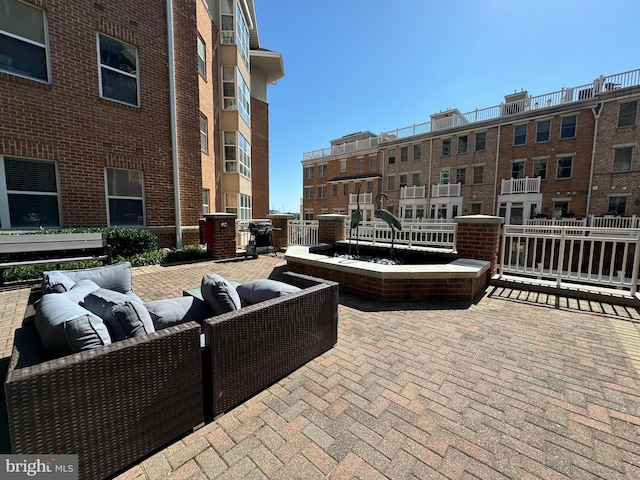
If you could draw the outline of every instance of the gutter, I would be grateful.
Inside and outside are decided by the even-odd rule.
[[[175,84],[175,68],[173,20],[173,0],[166,0],[168,45],[167,44],[168,55],[170,115],[172,154],[174,196],[176,248],[180,248],[182,244],[181,209],[180,204],[180,186],[178,146],[177,133],[176,99]]]
[[[595,161],[597,138],[598,126],[599,120],[603,107],[603,103],[598,103],[596,112],[596,107],[591,107],[592,112],[594,116],[595,121],[592,148],[591,162],[589,176],[589,180],[587,198],[585,216],[585,218],[588,218],[590,211],[590,207],[593,184],[593,178]]]

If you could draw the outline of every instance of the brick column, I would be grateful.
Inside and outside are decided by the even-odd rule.
[[[457,232],[456,244],[458,255],[462,258],[467,258],[487,261],[491,261],[491,267],[487,274],[487,284],[490,282],[491,278],[497,271],[497,262],[500,243],[500,227],[504,220],[502,217],[482,215],[459,216],[454,219],[458,223]]]
[[[319,243],[334,244],[339,241],[345,240],[344,232],[345,230],[345,222],[348,217],[346,215],[336,214],[327,214],[318,216],[319,224]]]
[[[237,215],[226,213],[213,213],[204,215],[203,227],[206,233],[205,240],[209,256],[216,260],[236,258],[236,221]]]
[[[272,225],[274,229],[272,233],[273,241],[275,248],[278,250],[286,249],[288,246],[288,221],[294,218],[294,216],[290,214],[270,214],[266,217],[271,220]]]

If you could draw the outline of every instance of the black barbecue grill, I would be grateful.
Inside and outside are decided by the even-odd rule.
[[[274,253],[276,253],[272,235],[273,227],[269,221],[253,221],[249,223],[249,229],[250,237],[248,245],[246,247],[246,255],[257,257],[258,253],[257,249],[265,247],[268,253],[269,247],[273,248]]]

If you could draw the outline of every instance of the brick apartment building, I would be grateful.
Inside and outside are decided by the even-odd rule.
[[[366,219],[372,219],[377,193],[384,192],[389,196],[389,204],[383,206],[407,222],[424,218],[452,218],[458,215],[478,214],[501,215],[507,223],[518,224],[536,216],[551,218],[597,216],[607,214],[640,215],[640,168],[637,145],[640,135],[638,128],[638,101],[640,97],[640,70],[598,78],[584,85],[533,97],[525,91],[507,95],[500,105],[464,114],[455,109],[433,114],[427,123],[376,135],[370,132],[360,132],[332,141],[329,148],[305,153],[303,160],[303,218],[312,219],[323,213],[348,213],[357,207],[356,184],[360,185],[360,206]]]
[[[268,119],[267,86],[283,76],[282,55],[260,48],[254,1],[224,0],[97,0],[89,3],[78,0],[0,0],[0,230],[23,230],[44,227],[138,226],[157,232],[163,246],[198,242],[198,221],[204,213],[219,211],[236,213],[240,219],[266,214],[268,202]],[[256,198],[260,207],[251,210]]]

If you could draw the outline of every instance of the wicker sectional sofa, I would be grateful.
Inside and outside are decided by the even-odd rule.
[[[79,455],[79,478],[94,479],[110,477],[251,397],[335,345],[337,338],[338,284],[297,274],[283,273],[282,281],[302,288],[299,292],[247,306],[235,311],[167,327],[151,333],[68,355],[53,357],[43,349],[38,332],[33,324],[34,303],[42,293],[34,287],[25,314],[24,326],[16,331],[13,350],[5,382],[5,390],[12,454],[52,454],[71,453]]]

